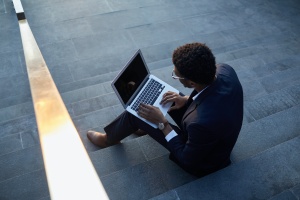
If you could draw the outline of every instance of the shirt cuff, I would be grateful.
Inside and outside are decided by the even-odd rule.
[[[165,135],[165,138],[167,141],[168,142],[173,138],[178,135],[173,129],[166,137]]]

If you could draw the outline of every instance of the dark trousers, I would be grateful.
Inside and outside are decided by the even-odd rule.
[[[166,148],[168,149],[167,140],[166,142],[165,137],[163,133],[158,129],[156,129],[146,123],[133,115],[126,111],[125,111],[108,125],[104,128],[105,131],[107,135],[107,142],[109,143],[113,143],[121,140],[130,135],[139,129],[146,131],[149,135],[150,136]],[[177,124],[180,124],[179,121],[183,115],[183,113],[180,110],[176,111],[172,111],[172,113],[169,113],[170,115]],[[176,126],[172,124],[170,124],[175,131],[180,135],[180,129]]]

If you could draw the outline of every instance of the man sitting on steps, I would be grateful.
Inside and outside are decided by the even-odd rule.
[[[232,150],[235,144],[242,125],[243,117],[243,92],[242,87],[233,68],[225,64],[220,64],[216,65],[214,56],[211,51],[205,44],[199,43],[191,43],[179,47],[174,51],[172,59],[174,64],[174,68],[172,73],[172,77],[179,80],[185,87],[194,89],[190,96],[184,96],[171,92],[165,93],[161,102],[163,104],[170,102],[174,102],[168,113],[173,119],[178,126],[169,123],[158,108],[150,105],[140,104],[138,114],[142,117],[156,124],[160,124],[160,128],[156,129],[136,117],[125,111],[116,119],[104,128],[106,134],[93,131],[88,131],[87,136],[91,142],[103,148],[119,143],[119,141],[133,133],[139,129],[146,131],[150,136],[170,151],[170,158],[181,167],[188,172],[197,176],[203,176],[225,167],[231,163],[230,156]]]

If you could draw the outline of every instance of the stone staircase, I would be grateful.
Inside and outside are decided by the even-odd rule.
[[[272,199],[300,199],[300,191],[300,41],[298,37],[300,32],[300,3],[295,0],[283,1],[254,1],[234,0],[228,1],[162,0],[140,1],[87,1],[83,4],[79,1],[43,1],[23,0],[23,6],[30,25],[57,86],[110,199]],[[174,49],[178,46],[191,41],[202,41],[211,47],[218,61],[230,64],[237,72],[244,89],[245,105],[244,120],[241,132],[232,154],[232,165],[215,173],[199,179],[186,173],[168,159],[168,152],[148,136],[126,138],[121,144],[104,149],[100,149],[89,142],[86,137],[86,131],[90,129],[103,131],[103,127],[124,110],[112,90],[110,82],[137,48],[141,49],[152,73],[174,86],[184,93],[189,94],[188,90],[170,76],[172,68],[171,56]],[[10,0],[4,0],[0,5],[0,184],[0,199],[50,199],[45,174],[22,48],[17,21]]]

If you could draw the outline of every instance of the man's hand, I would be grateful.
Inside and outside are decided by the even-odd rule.
[[[155,124],[161,123],[167,121],[165,117],[163,115],[159,108],[155,107],[151,105],[141,103],[138,110],[138,115]]]
[[[177,109],[178,109],[184,106],[189,97],[187,96],[181,96],[178,94],[174,92],[169,91],[167,92],[163,95],[162,101],[160,103],[164,105],[165,104],[170,102],[174,102],[176,104],[170,108],[169,111],[171,111]]]

